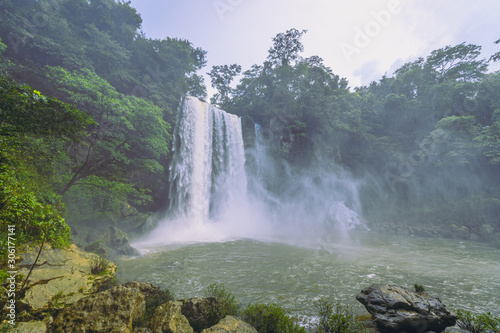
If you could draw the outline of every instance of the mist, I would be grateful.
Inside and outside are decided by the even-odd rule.
[[[349,232],[356,229],[367,230],[360,213],[361,209],[358,192],[358,182],[347,172],[337,165],[334,171],[323,168],[309,169],[299,172],[282,159],[276,159],[268,153],[266,138],[262,134],[260,125],[254,124],[254,142],[248,143],[245,152],[242,140],[241,121],[219,109],[189,96],[180,108],[175,129],[173,161],[171,166],[170,209],[157,219],[157,226],[150,234],[133,243],[139,249],[172,244],[189,244],[199,242],[219,242],[241,239],[251,239],[269,242],[281,242],[309,247],[326,240],[341,242],[349,242]],[[218,119],[229,119],[223,124]],[[241,137],[232,137],[229,132]],[[245,155],[247,160],[241,160]]]

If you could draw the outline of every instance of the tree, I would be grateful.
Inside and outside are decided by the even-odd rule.
[[[199,48],[195,48],[189,41],[172,38],[161,39],[147,39],[141,31],[142,18],[128,1],[100,0],[87,1],[83,0],[66,1],[52,0],[24,0],[20,1],[6,0],[0,3],[0,35],[9,48],[8,52],[10,59],[17,63],[29,64],[30,71],[25,67],[16,68],[21,72],[19,76],[24,80],[30,80],[32,76],[32,69],[38,70],[42,66],[62,67],[68,70],[88,69],[94,72],[112,85],[120,93],[149,99],[165,110],[165,120],[173,122],[172,110],[176,110],[182,97],[187,93],[203,98],[207,96],[203,78],[195,73],[206,64],[206,52]],[[44,86],[35,86],[36,82],[27,81],[38,90]]]
[[[27,134],[42,137],[54,137],[63,138],[67,140],[77,141],[85,136],[85,127],[96,123],[87,115],[71,106],[56,99],[46,97],[39,92],[26,85],[20,85],[4,77],[0,77],[0,136],[26,135]]]
[[[492,124],[482,129],[481,134],[477,136],[474,140],[480,144],[483,150],[483,154],[488,158],[488,162],[492,165],[500,166],[500,109],[496,109],[492,116]]]
[[[304,47],[300,39],[301,39],[302,35],[308,31],[306,30],[300,31],[294,28],[292,28],[284,33],[280,33],[276,35],[273,39],[273,46],[269,50],[268,60],[273,64],[279,66],[287,66],[291,65],[291,62],[299,58],[299,53],[303,51]]]
[[[487,69],[487,64],[485,59],[477,59],[481,52],[481,46],[462,43],[455,46],[447,46],[444,48],[432,51],[430,56],[427,57],[426,61],[426,65],[430,70],[432,75],[439,83],[449,79],[454,80],[471,81],[475,81],[481,78]]]
[[[128,184],[133,183],[131,175],[145,173],[161,174],[163,170],[160,159],[167,154],[170,137],[168,126],[163,119],[163,111],[150,102],[136,97],[123,95],[119,93],[107,82],[95,74],[87,70],[69,72],[61,68],[48,68],[49,79],[68,95],[70,101],[79,107],[84,109],[95,118],[96,124],[88,129],[89,133],[88,139],[83,142],[67,146],[68,152],[67,167],[69,171],[62,178],[63,182],[58,192],[64,195],[73,185],[102,187],[103,190],[111,191],[106,185],[115,188],[121,183]],[[137,190],[142,191],[140,184],[134,193],[129,193],[138,196]],[[139,201],[145,198],[138,197]]]
[[[409,99],[417,98],[422,96],[425,92],[425,87],[424,58],[420,58],[415,61],[411,62],[405,64],[395,71],[395,79],[393,83],[393,89],[398,93],[403,94]]]
[[[44,240],[56,246],[68,246],[70,236],[69,229],[63,217],[64,205],[60,197],[51,189],[55,174],[54,165],[62,153],[63,143],[78,142],[86,137],[85,127],[95,124],[88,115],[64,103],[44,95],[28,86],[17,84],[5,77],[0,77],[0,257],[5,254],[6,243],[9,226],[14,224],[17,242],[37,241]]]
[[[500,60],[500,52],[498,52],[494,54],[490,57],[490,59],[488,60],[492,61],[496,61]],[[495,44],[500,44],[500,39],[496,41],[495,40]]]
[[[211,77],[211,86],[218,90],[211,99],[212,104],[221,106],[225,104],[229,101],[231,95],[232,89],[230,85],[233,80],[237,75],[241,73],[241,66],[236,64],[226,65],[213,66],[211,71],[207,74]]]

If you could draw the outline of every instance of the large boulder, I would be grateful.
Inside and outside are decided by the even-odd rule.
[[[182,310],[181,308],[182,313],[188,320],[191,326],[196,332],[200,332],[204,329],[214,325],[217,321],[213,322],[213,316],[210,315],[210,309],[215,305],[216,299],[213,297],[203,298],[197,297],[186,299],[180,299],[177,301],[181,303]]]
[[[259,333],[254,327],[249,324],[235,318],[231,316],[227,316],[219,321],[218,325],[213,326],[202,331],[201,333]]]
[[[411,332],[419,333],[431,331],[438,332],[442,332],[447,327],[455,325],[457,316],[446,309],[444,305],[438,298],[432,297],[423,292],[416,292],[400,286],[394,285],[381,285],[375,284],[363,290],[355,298],[363,304],[371,315],[375,323],[381,332],[396,333],[402,332],[413,333]]]
[[[155,310],[153,317],[151,321],[151,328],[154,333],[161,333],[165,332],[176,333],[192,333],[194,332],[188,321],[181,311],[181,303],[177,302],[170,301],[165,304],[158,306]]]
[[[111,262],[106,262],[105,270],[98,276],[91,273],[92,266],[95,261],[96,255],[85,252],[72,245],[67,249],[52,248],[49,244],[45,244],[24,288],[25,296],[20,302],[20,307],[32,313],[36,313],[48,310],[50,308],[60,308],[65,305],[72,304],[82,298],[96,291],[111,280],[116,275],[116,265]],[[19,250],[18,265],[18,274],[22,276],[27,277],[37,257],[39,250],[39,246],[27,246]]]
[[[106,291],[91,295],[78,301],[62,310],[55,319],[52,328],[54,332],[132,332],[132,327],[133,321],[142,317],[145,311],[145,297],[138,288],[127,288],[121,284]]]

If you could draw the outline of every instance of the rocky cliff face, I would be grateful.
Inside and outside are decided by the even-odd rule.
[[[93,293],[112,279],[116,272],[116,265],[109,261],[98,276],[91,273],[92,268],[99,259],[95,254],[88,253],[72,245],[67,249],[54,249],[49,245],[45,244],[35,265],[25,284],[24,297],[21,302],[30,313],[44,312],[50,308],[56,308],[66,305],[72,304],[80,299]],[[19,276],[26,278],[37,257],[39,249],[37,246],[27,246],[19,252],[18,260]]]

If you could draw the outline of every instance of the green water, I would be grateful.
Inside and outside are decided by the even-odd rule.
[[[177,298],[203,296],[205,287],[213,283],[222,283],[244,304],[252,302],[278,302],[306,321],[316,315],[314,301],[320,298],[339,299],[342,303],[353,305],[357,313],[365,313],[364,309],[355,299],[356,293],[374,283],[396,284],[411,287],[415,282],[424,285],[427,293],[439,297],[446,306],[455,306],[475,311],[488,311],[500,316],[500,250],[471,242],[410,237],[383,236],[370,234],[340,245],[335,242],[321,241],[291,245],[280,243],[240,240],[215,243],[181,244],[145,249],[148,253],[138,258],[123,258],[118,261],[120,281],[151,282],[170,289]]]

